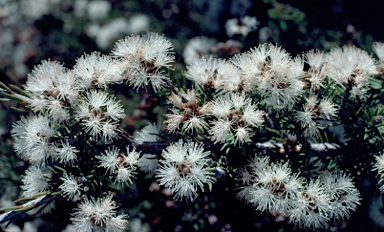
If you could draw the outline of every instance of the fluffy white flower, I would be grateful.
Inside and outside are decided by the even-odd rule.
[[[275,214],[276,212],[286,215],[288,211],[297,199],[297,195],[303,188],[302,184],[303,180],[299,178],[297,174],[293,174],[288,166],[288,163],[284,164],[272,164],[263,168],[253,169],[254,178],[255,182],[252,189],[249,192],[248,201],[254,205],[258,210],[265,211]]]
[[[80,198],[81,190],[82,190],[81,185],[72,174],[70,174],[64,173],[64,176],[60,178],[63,182],[59,187],[63,192],[62,195],[68,199],[74,201]]]
[[[341,48],[336,48],[331,51],[327,56],[327,64],[326,75],[333,79],[336,83],[342,86],[347,86],[349,82],[349,84],[356,89],[351,92],[355,98],[357,96],[363,98],[365,93],[368,89],[369,84],[368,77],[377,74],[376,66],[373,58],[366,52],[356,47],[352,46],[345,46]]]
[[[192,201],[198,194],[198,189],[204,192],[204,184],[215,182],[213,170],[207,166],[210,153],[209,151],[204,151],[203,146],[192,142],[184,143],[181,139],[179,142],[170,144],[162,153],[164,160],[161,160],[157,171],[157,175],[160,185],[163,185],[171,190],[176,199],[184,199]]]
[[[60,163],[69,164],[71,165],[73,162],[77,160],[76,152],[77,153],[80,151],[76,149],[76,147],[70,145],[68,140],[66,140],[64,144],[63,140],[61,143],[61,147],[56,148],[56,152],[59,160],[60,160]]]
[[[127,146],[127,151],[126,156],[123,152],[122,154],[119,149],[115,147],[112,147],[105,151],[105,153],[100,156],[96,156],[96,159],[98,159],[100,164],[99,167],[107,168],[107,171],[115,177],[115,182],[123,184],[132,183],[132,179],[133,179],[136,173],[136,166],[138,166],[140,156],[140,152],[136,152],[135,147],[131,152]]]
[[[112,197],[108,196],[104,198],[91,199],[85,198],[81,204],[76,208],[76,212],[72,214],[71,220],[74,226],[77,231],[91,232],[95,230],[114,231],[122,231],[126,228],[128,223],[127,218],[128,216],[123,214],[116,216],[116,202],[112,201]]]
[[[37,194],[41,192],[49,190],[50,185],[49,182],[49,178],[42,172],[41,168],[40,168],[36,166],[31,166],[26,170],[25,174],[22,179],[23,184],[20,188],[24,190],[23,195],[25,197],[32,197]]]
[[[41,165],[45,165],[45,162],[50,156],[55,155],[57,146],[51,141],[55,137],[56,125],[48,117],[39,115],[40,116],[33,116],[26,118],[22,117],[21,120],[13,124],[11,134],[15,141],[14,146],[16,153],[23,159],[28,161],[32,164],[40,166]]]
[[[214,58],[211,56],[207,57],[204,57],[193,60],[187,67],[187,71],[185,77],[193,81],[197,84],[205,87],[209,87],[215,89],[219,87],[222,83],[222,79],[217,75],[220,68],[226,62],[223,60]]]
[[[254,104],[253,106],[251,99],[244,94],[237,94],[234,93],[230,94],[226,94],[218,97],[213,100],[210,109],[210,113],[218,119],[209,122],[213,125],[209,132],[212,136],[212,140],[216,142],[223,142],[234,139],[235,143],[238,142],[242,143],[250,140],[250,138],[253,134],[251,127],[259,127],[264,121],[263,112],[258,110]]]
[[[292,208],[288,212],[288,221],[297,225],[303,228],[311,228],[313,229],[324,228],[328,220],[332,210],[333,210],[332,205],[330,205],[330,198],[327,193],[327,189],[323,186],[319,180],[313,181],[311,180],[306,186],[304,191],[297,193],[297,200],[293,202]]]
[[[243,76],[243,82],[247,89],[255,91],[263,98],[265,104],[278,110],[289,108],[295,103],[297,98],[300,97],[303,91],[304,83],[302,82],[303,66],[303,61],[298,57],[293,60],[286,51],[280,47],[275,46],[271,44],[264,44],[251,50],[251,52],[240,54],[232,58],[232,62],[239,67]]]
[[[127,37],[124,39],[117,42],[112,52],[114,56],[120,59],[120,67],[124,72],[129,83],[135,87],[144,87],[151,83],[155,92],[163,88],[166,84],[167,76],[162,73],[161,68],[171,68],[174,61],[173,48],[169,40],[162,36],[155,33],[148,33],[142,36],[135,35]]]
[[[102,55],[97,52],[90,53],[92,54],[82,56],[75,61],[77,62],[74,67],[74,71],[76,78],[76,88],[81,89],[79,90],[88,89],[97,86],[101,88],[106,88],[108,84],[114,83],[118,83],[122,81],[120,70],[115,61],[111,57],[106,55]]]
[[[335,173],[326,173],[321,176],[321,181],[323,184],[330,197],[330,204],[333,209],[330,213],[331,218],[339,219],[343,219],[348,218],[351,211],[355,211],[361,200],[359,191],[357,190],[352,181],[352,178],[341,172]]]

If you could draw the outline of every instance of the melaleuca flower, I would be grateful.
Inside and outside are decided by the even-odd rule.
[[[67,139],[66,142],[61,141],[61,146],[56,148],[57,158],[58,158],[60,163],[62,163],[72,165],[77,159],[76,153],[80,152],[77,150],[75,146],[71,146],[68,141]]]
[[[209,132],[212,136],[211,139],[216,142],[221,142],[232,141],[241,143],[249,141],[251,136],[253,135],[252,127],[259,127],[264,122],[263,113],[262,111],[257,110],[256,106],[252,104],[251,99],[242,94],[237,94],[233,93],[217,97],[213,101],[210,108],[210,113],[217,119],[210,121],[212,127]]]
[[[303,188],[302,184],[303,180],[299,178],[297,174],[293,174],[288,166],[288,163],[284,164],[273,164],[265,165],[266,160],[260,160],[260,158],[254,159],[263,165],[254,168],[255,161],[251,164],[253,177],[251,178],[253,187],[247,188],[248,193],[245,199],[257,209],[261,211],[266,211],[274,214],[279,213],[285,215],[297,199],[297,195]]]
[[[105,153],[99,156],[96,156],[100,163],[99,167],[106,168],[109,173],[115,177],[115,182],[122,184],[132,183],[132,180],[137,172],[136,171],[139,160],[140,154],[139,152],[136,152],[135,147],[131,152],[128,146],[126,154],[122,153],[118,148],[112,147],[105,151]]]
[[[120,59],[119,65],[123,72],[124,77],[129,83],[135,87],[146,87],[150,82],[155,92],[161,89],[166,85],[168,77],[163,73],[162,68],[171,68],[174,61],[173,48],[171,42],[164,37],[155,33],[148,33],[142,36],[135,35],[126,37],[126,38],[117,42],[112,52],[113,56]]]
[[[74,201],[80,198],[81,190],[82,190],[81,186],[82,184],[71,174],[64,173],[63,177],[59,178],[64,182],[59,186],[59,188],[63,193],[61,194],[69,200],[70,200]]]
[[[202,36],[198,36],[200,37],[195,37],[189,40],[186,45],[184,49],[183,54],[184,61],[186,64],[190,64],[195,60],[201,58],[205,56],[212,55],[212,50],[216,42],[216,40],[211,38],[209,38]]]
[[[268,106],[272,107],[278,110],[289,108],[293,105],[298,97],[300,97],[303,91],[304,83],[302,82],[303,66],[303,61],[298,57],[293,60],[286,51],[280,47],[269,44],[263,44],[247,53],[239,54],[232,59],[232,62],[241,69],[241,73],[244,79],[243,81],[245,86],[249,86],[245,89],[252,89],[264,98],[264,103]]]
[[[160,184],[171,190],[174,195],[175,199],[184,199],[192,201],[198,194],[198,189],[204,192],[204,184],[212,183],[215,181],[213,169],[208,164],[210,152],[208,151],[204,151],[203,146],[192,142],[184,143],[181,139],[177,143],[173,143],[166,148],[162,153],[164,160],[160,160],[160,164],[157,170],[157,177]]]
[[[83,96],[79,98],[79,103],[75,109],[75,116],[77,120],[81,122],[84,127],[85,131],[95,138],[103,137],[106,140],[110,140],[116,137],[118,129],[116,123],[124,117],[125,117],[124,110],[118,101],[115,100],[114,97],[109,96],[106,92],[94,90],[91,90]]]
[[[335,173],[326,173],[321,176],[320,179],[330,198],[330,205],[334,209],[330,211],[330,217],[337,219],[344,219],[349,218],[350,211],[355,211],[361,200],[359,191],[357,190],[352,181],[352,178],[341,172]]]
[[[31,166],[26,170],[25,174],[21,180],[23,184],[20,188],[24,190],[23,195],[23,196],[27,198],[32,197],[41,192],[43,192],[49,190],[50,186],[50,180],[48,177],[48,175],[43,173],[40,167],[35,166]]]
[[[127,218],[128,216],[124,214],[116,216],[116,202],[112,201],[112,197],[108,196],[103,198],[98,198],[96,199],[91,197],[91,201],[86,197],[75,210],[77,211],[72,214],[71,220],[74,226],[77,231],[89,232],[96,231],[124,231],[126,228],[128,223]]]
[[[324,80],[326,76],[325,73],[326,68],[325,57],[324,53],[317,51],[312,50],[304,54],[305,59],[306,63],[310,66],[309,70],[303,74],[306,83],[308,88],[312,90],[319,90],[319,89],[324,87]]]
[[[327,64],[326,75],[333,79],[338,85],[344,86],[351,85],[352,89],[351,93],[353,97],[359,96],[357,97],[363,98],[365,94],[368,90],[369,83],[368,78],[373,75],[377,74],[376,66],[373,58],[366,52],[356,47],[352,46],[345,46],[342,48],[336,48],[331,51],[327,56]]]
[[[238,19],[234,18],[234,19],[227,20],[225,27],[227,35],[230,37],[236,34],[240,34],[244,36],[245,36],[252,31],[256,30],[259,23],[255,17],[247,16],[242,17],[244,18]]]
[[[106,88],[108,84],[114,83],[118,83],[122,81],[121,71],[114,60],[109,56],[101,54],[97,52],[94,52],[88,55],[84,55],[76,60],[77,64],[74,66],[74,72],[76,79],[76,88],[82,90],[92,88],[96,86],[100,88]]]
[[[333,209],[332,205],[330,203],[331,200],[326,188],[322,184],[319,180],[314,181],[312,180],[305,186],[304,190],[297,193],[297,199],[293,201],[291,207],[288,211],[288,221],[297,225],[302,228],[311,228],[313,229],[324,228],[330,216]]]
[[[63,66],[56,62],[43,61],[40,65],[36,66],[32,72],[28,77],[27,81],[24,87],[26,91],[30,93],[30,99],[27,100],[27,104],[29,104],[35,112],[44,112],[56,122],[62,122],[68,120],[70,116],[69,113],[69,105],[75,101],[79,93],[74,89],[75,79],[73,72],[66,70]]]
[[[53,141],[57,129],[57,125],[50,119],[46,116],[38,115],[39,116],[22,117],[21,120],[13,124],[11,134],[15,141],[14,144],[14,148],[17,154],[23,159],[28,161],[34,165],[41,166],[45,165],[45,161],[51,156],[55,157],[56,153],[57,145]]]
[[[160,127],[158,124],[154,123],[149,123],[149,125],[145,126],[143,129],[138,132],[135,132],[134,135],[133,135],[136,141],[141,144],[147,142],[155,142],[160,140]]]
[[[304,106],[304,111],[297,111],[295,118],[297,121],[301,123],[302,128],[305,128],[304,133],[305,137],[312,138],[317,137],[319,133],[319,129],[324,127],[318,123],[316,119],[329,120],[334,119],[337,115],[338,107],[334,104],[328,99],[323,99],[318,103],[316,96],[310,96],[307,98],[307,102]]]
[[[197,98],[194,90],[189,90],[186,92],[181,92],[178,94],[172,93],[169,98],[169,100],[175,107],[171,109],[171,113],[163,115],[168,119],[164,123],[167,125],[166,129],[170,132],[180,129],[185,133],[200,132],[207,128],[207,124],[205,120],[205,116],[209,109],[210,104],[199,105],[200,100]]]
[[[210,56],[208,57],[204,57],[193,60],[187,67],[187,71],[185,75],[188,79],[192,80],[196,84],[206,89],[208,88],[215,89],[220,89],[224,83],[223,81],[228,79],[233,78],[232,74],[240,74],[229,71],[225,61],[221,59],[217,59]],[[236,70],[236,67],[231,67],[235,70]]]

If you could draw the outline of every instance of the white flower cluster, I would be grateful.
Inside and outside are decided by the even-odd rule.
[[[288,218],[288,222],[293,223],[303,228],[310,228],[315,229],[323,227],[324,228],[331,219],[341,219],[348,218],[351,211],[355,211],[360,202],[360,194],[354,186],[351,178],[345,174],[341,173],[326,173],[315,180],[306,181],[297,174],[293,174],[287,163],[283,164],[279,163],[270,163],[268,158],[255,157],[251,162],[249,166],[250,170],[244,169],[238,171],[243,182],[247,184],[238,194],[239,198],[244,198],[246,202],[250,203],[258,210],[276,215],[278,214],[283,215]]]
[[[198,194],[198,189],[204,192],[204,184],[211,184],[215,181],[213,169],[209,167],[210,157],[210,151],[205,151],[202,145],[197,143],[189,142],[184,143],[181,139],[179,141],[168,146],[162,153],[163,160],[160,160],[160,164],[157,171],[157,177],[160,184],[170,189],[174,195],[175,199],[184,199],[192,201]]]
[[[128,216],[124,214],[116,215],[116,202],[112,201],[111,197],[105,197],[96,199],[92,198],[90,200],[86,197],[73,214],[71,220],[77,232],[78,231],[87,232],[98,231],[115,232],[124,231],[128,224],[127,220]]]
[[[100,156],[96,156],[100,163],[99,167],[106,168],[110,174],[115,175],[115,182],[123,184],[132,183],[132,179],[136,173],[136,168],[141,153],[135,151],[135,147],[131,152],[127,146],[127,155],[122,154],[119,149],[115,147],[113,147],[108,150],[104,154]]]
[[[103,184],[108,182],[110,177],[116,183],[123,185],[132,183],[138,166],[147,171],[152,172],[157,168],[158,158],[150,154],[143,155],[128,147],[126,155],[113,145],[113,141],[122,137],[123,129],[120,128],[120,123],[125,117],[124,108],[109,91],[109,85],[127,82],[135,87],[144,87],[150,82],[155,92],[167,85],[167,77],[164,73],[164,68],[171,68],[174,57],[171,43],[162,36],[154,33],[149,33],[142,36],[131,36],[118,42],[113,52],[113,56],[103,55],[97,52],[86,54],[77,59],[73,69],[68,69],[55,61],[44,61],[34,69],[28,78],[23,90],[11,94],[27,108],[32,110],[36,115],[24,117],[13,125],[11,132],[14,142],[14,147],[17,155],[32,165],[27,171],[22,180],[23,184],[24,196],[32,198],[40,194],[50,194],[51,191],[60,193],[64,198],[77,202],[81,200],[80,207],[73,220],[75,227],[81,231],[90,231],[101,228],[107,231],[122,231],[126,225],[126,216],[114,216],[116,207],[110,198],[87,200],[89,196],[94,196],[97,191],[102,190]],[[149,134],[159,128],[155,126],[142,133],[138,141],[144,142],[150,140],[156,141],[156,135]],[[106,169],[109,179],[95,181]],[[94,146],[105,145],[108,149],[102,154]],[[45,174],[46,167],[50,169],[54,174]]]

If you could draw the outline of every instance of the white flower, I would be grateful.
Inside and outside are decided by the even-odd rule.
[[[185,77],[195,82],[195,84],[216,89],[222,84],[222,80],[218,74],[218,70],[223,65],[225,61],[221,59],[217,59],[211,56],[207,57],[198,58],[192,61],[187,67],[187,71]]]
[[[144,87],[151,83],[154,91],[158,91],[164,87],[168,78],[160,69],[163,68],[171,68],[173,61],[174,63],[173,47],[169,40],[162,36],[155,33],[148,33],[140,37],[136,35],[127,37],[124,39],[117,42],[112,52],[114,56],[120,59],[120,66],[127,77],[126,77],[130,84],[136,87]]]
[[[204,192],[204,184],[215,182],[213,170],[208,167],[208,157],[211,153],[208,151],[204,151],[203,146],[192,142],[184,143],[181,139],[179,142],[170,144],[162,153],[164,160],[160,160],[160,164],[157,171],[157,175],[160,185],[163,185],[171,190],[175,198],[180,199],[192,200],[198,195],[197,190],[199,189]]]
[[[342,86],[347,86],[349,82],[351,86],[355,88],[351,93],[353,97],[359,96],[357,97],[364,98],[365,93],[368,89],[369,84],[368,77],[375,75],[377,72],[376,66],[373,58],[366,52],[356,47],[352,46],[345,46],[342,48],[337,48],[332,50],[327,56],[327,64],[326,75],[333,79],[336,83]]]
[[[264,98],[264,103],[269,106],[279,110],[291,108],[303,92],[304,83],[302,82],[303,66],[304,66],[303,61],[298,57],[293,60],[286,51],[280,47],[275,46],[271,44],[264,44],[251,50],[251,52],[241,54],[232,58],[232,62],[241,69],[245,89],[256,91],[260,96]]]
[[[98,159],[100,164],[99,167],[106,168],[109,173],[115,176],[115,182],[123,184],[132,183],[132,179],[136,173],[136,166],[138,166],[140,155],[140,153],[135,151],[135,147],[131,152],[127,146],[127,154],[121,153],[119,149],[115,147],[112,147],[105,151],[105,153],[100,156],[96,156],[96,159]]]
[[[327,193],[327,189],[323,186],[319,180],[314,181],[312,179],[306,186],[304,191],[297,193],[297,200],[292,203],[294,203],[291,208],[288,212],[288,220],[290,223],[294,223],[300,227],[304,228],[308,228],[317,229],[325,227],[330,215],[333,209],[331,204],[330,206],[330,198]]]
[[[51,156],[55,154],[56,149],[56,145],[51,141],[55,136],[56,129],[56,125],[50,119],[45,116],[38,115],[40,116],[29,117],[27,118],[22,117],[21,120],[13,124],[11,134],[15,141],[14,148],[17,154],[23,159],[28,161],[32,164],[40,166],[45,165],[45,161]]]
[[[210,109],[210,113],[218,119],[209,122],[213,125],[209,132],[212,136],[212,140],[216,142],[224,142],[233,138],[235,142],[243,143],[244,142],[250,141],[250,138],[253,134],[251,127],[260,127],[264,121],[263,115],[264,115],[262,111],[257,110],[255,105],[253,105],[251,99],[244,94],[237,94],[233,93],[231,94],[226,94],[218,97],[213,100]]]
[[[27,198],[32,197],[37,194],[48,190],[50,186],[48,177],[44,174],[40,168],[36,166],[31,166],[26,170],[25,174],[22,179],[23,184],[20,188],[24,190],[23,195],[23,196]]]
[[[92,90],[86,93],[85,96],[81,97],[78,104],[75,109],[75,116],[77,120],[81,122],[84,127],[85,131],[95,138],[103,137],[105,141],[111,140],[117,137],[118,133],[118,128],[116,125],[121,118],[125,117],[124,111],[120,103],[103,91]]]
[[[95,199],[91,197],[91,201],[87,198],[84,199],[73,214],[71,220],[77,231],[91,232],[95,230],[114,231],[122,231],[126,228],[128,223],[127,218],[128,216],[123,214],[116,216],[116,202],[112,201],[112,197],[108,196],[104,198],[99,198]]]
[[[211,55],[212,51],[212,49],[217,41],[215,39],[209,38],[202,36],[198,36],[200,37],[195,37],[189,40],[188,41],[184,49],[183,54],[184,61],[186,64],[190,64],[195,60],[201,58],[205,56]]]
[[[336,219],[340,219],[349,218],[350,211],[355,211],[361,200],[359,191],[357,190],[352,181],[352,178],[341,172],[335,173],[326,173],[321,176],[321,181],[323,184],[330,197],[330,203],[333,209],[330,213],[330,217],[332,217]]]
[[[255,182],[252,189],[249,192],[248,201],[254,205],[258,210],[267,211],[274,214],[277,212],[286,215],[288,211],[297,199],[297,195],[303,188],[302,184],[303,180],[299,178],[297,174],[293,174],[288,166],[288,163],[283,164],[273,164],[266,166],[255,168],[253,169],[253,173]]]
[[[320,114],[324,115],[327,120],[329,120],[336,116],[337,110],[338,112],[337,105],[333,104],[329,99],[322,99],[319,105]]]
[[[61,148],[56,148],[56,152],[58,157],[60,161],[60,163],[68,164],[72,165],[73,162],[77,160],[76,152],[77,153],[80,151],[76,149],[76,147],[70,145],[68,140],[66,140],[66,142],[61,141]]]
[[[80,198],[81,190],[82,190],[81,185],[72,174],[70,174],[64,173],[64,176],[60,178],[63,182],[59,187],[63,192],[62,195],[68,199],[74,201]]]
[[[226,32],[229,37],[230,37],[236,34],[241,34],[245,36],[250,32],[256,30],[259,23],[256,18],[256,17],[245,16],[241,19],[236,19],[236,18],[228,20],[227,21],[225,25]]]
[[[115,83],[120,83],[122,80],[120,70],[115,61],[110,57],[106,55],[102,55],[98,52],[94,52],[90,54],[82,56],[75,61],[77,62],[74,67],[74,71],[76,78],[76,88],[82,90],[91,88],[97,86],[100,88],[106,88],[108,84]]]

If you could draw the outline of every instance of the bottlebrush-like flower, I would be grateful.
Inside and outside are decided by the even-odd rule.
[[[72,165],[75,160],[76,162],[77,158],[76,153],[78,153],[80,151],[76,149],[76,147],[70,145],[67,139],[65,143],[62,140],[61,145],[61,147],[56,148],[57,157],[61,163]]]
[[[264,122],[263,112],[256,109],[256,106],[252,104],[251,99],[245,96],[245,94],[237,94],[233,93],[217,97],[212,103],[210,109],[210,113],[218,119],[209,122],[213,125],[209,132],[212,136],[212,140],[216,142],[223,142],[233,139],[236,144],[237,140],[241,143],[249,141],[254,132],[249,128],[258,127]]]
[[[127,151],[126,156],[123,152],[122,154],[119,149],[115,147],[112,147],[105,151],[105,153],[100,156],[96,156],[100,163],[99,167],[107,168],[107,171],[115,177],[115,182],[123,184],[132,183],[132,179],[136,173],[136,167],[138,164],[140,156],[140,152],[136,152],[135,147],[131,152],[127,146]]]
[[[246,199],[256,207],[259,211],[266,211],[274,214],[278,213],[286,215],[292,205],[297,198],[297,194],[303,189],[302,183],[303,181],[297,174],[293,174],[288,166],[288,163],[284,164],[271,164],[262,168],[253,169],[254,182],[250,191],[249,189],[249,194]]]
[[[32,166],[27,169],[25,174],[22,179],[23,184],[20,188],[24,190],[23,195],[23,196],[28,198],[33,196],[41,192],[49,190],[50,185],[49,183],[49,179],[42,171],[40,167],[34,166]]]
[[[303,66],[303,61],[298,57],[292,59],[286,51],[280,47],[275,46],[271,44],[264,44],[251,50],[251,52],[239,54],[232,59],[233,63],[240,68],[243,76],[245,85],[250,86],[246,89],[253,89],[264,98],[264,103],[269,106],[279,110],[290,108],[303,91],[304,83],[302,82]]]
[[[76,79],[76,88],[82,90],[91,88],[95,86],[102,88],[106,88],[108,84],[122,82],[122,78],[121,71],[114,60],[110,57],[106,55],[102,55],[98,52],[94,52],[88,55],[84,55],[76,60],[76,64],[74,67],[74,72]]]
[[[331,200],[326,188],[322,184],[319,180],[314,181],[312,179],[306,186],[304,191],[297,193],[297,200],[293,202],[292,206],[288,212],[288,221],[297,225],[303,228],[311,228],[313,229],[324,228],[330,216],[333,209],[332,205],[329,204]]]
[[[28,117],[26,118],[22,117],[21,120],[13,124],[11,134],[15,141],[14,146],[17,155],[19,155],[23,159],[28,161],[34,165],[41,166],[45,165],[45,161],[51,156],[55,157],[57,148],[56,144],[52,141],[55,136],[57,125],[53,122],[49,118],[45,116],[40,115],[38,116]]]
[[[349,218],[350,211],[355,211],[361,200],[359,191],[357,190],[352,181],[352,178],[341,172],[335,173],[326,173],[321,176],[320,179],[324,186],[327,192],[330,197],[330,205],[332,206],[333,210],[330,211],[330,218],[341,219]]]
[[[110,140],[116,137],[118,129],[116,123],[125,116],[124,111],[120,103],[103,91],[92,90],[88,92],[83,96],[79,98],[79,103],[75,109],[75,116],[77,120],[79,120],[84,127],[85,131],[97,139],[101,136],[106,140]]]
[[[184,199],[192,201],[198,194],[198,189],[204,192],[204,184],[211,183],[215,181],[213,169],[208,166],[208,162],[210,153],[209,151],[204,151],[203,146],[192,142],[184,143],[181,139],[177,143],[173,143],[166,148],[162,153],[164,160],[160,160],[160,164],[157,170],[157,175],[160,185],[163,185],[171,190],[174,195],[175,199]]]
[[[68,199],[74,201],[80,198],[81,190],[82,190],[81,185],[77,179],[71,174],[68,175],[66,172],[63,176],[63,177],[59,178],[64,182],[58,187],[63,191],[62,195]]]
[[[171,68],[174,61],[173,48],[171,42],[164,37],[155,33],[148,33],[142,36],[135,35],[126,37],[126,38],[117,42],[112,52],[113,56],[120,60],[119,64],[125,78],[129,83],[135,87],[144,87],[150,83],[151,83],[155,92],[161,89],[166,85],[167,76],[162,72],[161,68]]]
[[[116,216],[116,202],[112,201],[112,197],[108,196],[104,198],[98,198],[96,199],[91,197],[91,201],[87,198],[84,199],[73,214],[71,220],[74,226],[77,231],[89,232],[102,230],[105,231],[114,231],[118,232],[126,229],[128,222],[127,220],[128,216],[124,214]]]
[[[194,90],[189,90],[186,92],[181,92],[178,94],[172,93],[169,98],[169,100],[175,107],[171,109],[171,113],[165,115],[168,119],[164,122],[167,126],[166,129],[170,132],[180,129],[185,133],[200,132],[207,128],[207,124],[205,120],[205,116],[209,109],[210,105],[208,103],[202,106],[199,106],[199,99],[197,98]]]
[[[28,94],[30,92],[30,98],[25,100],[32,108],[36,112],[43,112],[56,122],[62,122],[68,120],[70,116],[69,113],[69,105],[75,101],[78,95],[78,91],[74,89],[75,79],[72,71],[66,70],[63,66],[56,62],[44,61],[41,64],[35,67],[31,74],[28,75],[28,79],[24,87]]]

